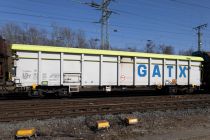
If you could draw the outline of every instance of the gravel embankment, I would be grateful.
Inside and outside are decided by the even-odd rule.
[[[39,131],[37,140],[81,140],[85,139],[90,140],[96,140],[100,139],[109,140],[133,140],[137,139],[148,140],[187,140],[206,140],[210,139],[210,109],[206,108],[207,109],[195,109],[172,111],[154,111],[141,113],[137,112],[130,114],[106,115],[97,115],[85,117],[69,118],[71,117],[61,118],[55,118],[44,120],[29,120],[25,121],[4,123],[0,123],[0,140],[7,140],[14,139],[14,135],[17,129],[22,128],[27,128],[34,127]],[[104,130],[96,131],[94,127],[96,120],[100,120],[105,119],[110,122],[111,126],[108,130]],[[122,120],[127,116],[133,116],[138,117],[140,121],[139,124],[131,126],[125,126]]]

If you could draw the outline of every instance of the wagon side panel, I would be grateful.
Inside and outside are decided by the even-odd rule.
[[[100,60],[99,62],[100,58],[99,55],[85,55],[84,58],[84,62],[82,67],[83,67],[82,75],[83,75],[82,77],[83,83],[85,86],[98,85],[99,85],[100,75]]]
[[[117,62],[117,57],[111,56],[103,56],[102,59],[101,64],[102,62],[101,66],[101,70],[100,68],[101,74],[101,86],[116,86],[117,84],[117,78],[118,80],[117,73],[118,69],[117,65],[118,67]]]
[[[136,62],[135,66],[136,64],[135,70],[136,74],[135,75],[135,80],[136,80],[135,82],[136,86],[145,85],[149,85],[149,71],[148,73],[149,65],[149,59],[147,58],[137,58]]]
[[[201,82],[201,63],[199,62],[191,62],[190,75],[190,84],[193,85],[200,86]]]
[[[26,52],[17,52],[17,54],[19,58],[15,63],[16,67],[16,78],[15,76],[14,80],[17,84],[21,84],[23,86],[30,86],[34,84],[38,84],[38,53]]]
[[[163,60],[159,59],[153,59],[151,60],[150,77],[151,81],[150,85],[162,85],[163,83]]]
[[[188,67],[189,63],[188,61],[179,60],[177,66],[177,84],[180,85],[188,85],[189,83],[189,72],[188,74],[189,66]]]

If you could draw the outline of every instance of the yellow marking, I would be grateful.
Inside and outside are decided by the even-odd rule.
[[[32,90],[36,90],[37,84],[33,84],[32,86]]]
[[[31,137],[36,135],[36,129],[35,128],[32,128],[28,129],[21,129],[16,132],[16,137],[20,138],[21,137]]]
[[[131,125],[139,123],[138,122],[138,118],[132,117],[128,117],[124,119],[126,120],[125,121],[127,125]]]
[[[110,126],[109,122],[105,120],[101,120],[99,121],[96,122],[97,127],[96,125],[97,129],[103,129],[111,127]]]
[[[177,84],[177,80],[176,79],[172,79],[172,84],[175,84],[173,85]]]
[[[12,50],[21,51],[32,51],[51,52],[64,53],[81,54],[99,55],[117,56],[123,56],[134,57],[151,58],[165,59],[180,60],[185,60],[200,61],[204,61],[203,58],[199,57],[190,56],[172,55],[159,54],[145,53],[135,52],[117,51],[106,50],[88,49],[75,48],[59,47],[47,46],[31,45],[17,44],[13,44],[12,46]]]

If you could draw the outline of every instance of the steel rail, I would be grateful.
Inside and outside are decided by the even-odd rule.
[[[167,100],[161,101],[157,99],[156,101],[150,100],[152,101],[138,101],[135,97],[133,101],[130,97],[126,102],[118,101],[120,100],[113,102],[104,102],[95,104],[94,102],[90,104],[83,104],[79,103],[76,105],[69,104],[67,103],[58,105],[54,103],[50,103],[46,106],[45,102],[43,107],[41,103],[37,105],[36,103],[34,106],[29,106],[25,105],[25,107],[15,105],[8,108],[3,108],[3,106],[0,110],[0,121],[11,121],[15,120],[36,119],[40,119],[54,117],[78,116],[85,115],[103,114],[112,113],[127,113],[135,111],[159,110],[176,109],[196,108],[200,108],[209,107],[210,105],[210,99],[206,98],[207,99],[184,99],[180,100],[178,97],[177,100]],[[33,104],[33,102],[30,103]]]

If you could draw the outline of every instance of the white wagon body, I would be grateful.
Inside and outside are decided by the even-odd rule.
[[[162,86],[175,84],[178,85],[191,85],[200,86],[201,82],[201,63],[203,59],[199,57],[182,56],[174,55],[150,54],[144,53],[130,52],[116,51],[94,50],[90,49],[68,48],[44,46],[22,45],[14,44],[11,48],[15,51],[18,58],[15,63],[16,69],[16,76],[12,78],[16,81],[15,82],[22,86],[42,85],[53,86],[59,86],[61,85],[71,87],[76,87],[81,88],[94,86],[97,87],[117,87],[130,86],[134,87],[145,86]]]

